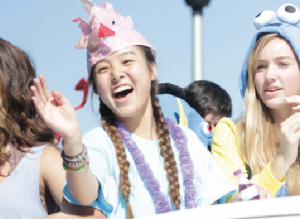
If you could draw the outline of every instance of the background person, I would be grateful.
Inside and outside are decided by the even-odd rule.
[[[232,113],[232,106],[231,99],[228,93],[217,84],[209,81],[203,80],[193,82],[184,89],[185,95],[185,99],[189,105],[195,109],[208,123],[212,125],[212,128],[214,128],[220,119],[224,117],[231,117]]]
[[[176,85],[168,83],[160,83],[159,86],[159,92],[157,96],[164,116],[171,119],[179,124],[187,127],[194,131],[199,139],[206,147],[210,147],[212,138],[212,126],[203,119],[196,110],[189,105],[185,100],[185,96],[184,89]]]
[[[181,102],[186,103],[190,106],[183,107],[185,112],[186,110],[188,116],[190,116],[189,121],[189,127],[196,133],[199,138],[207,147],[210,152],[211,150],[211,143],[213,132],[214,127],[222,117],[231,117],[232,113],[232,106],[230,97],[227,92],[218,85],[212,82],[203,80],[199,81],[196,81],[192,83],[184,89],[174,84],[166,83],[159,84],[159,95],[158,96],[161,101],[162,110],[168,109],[169,114],[173,114],[177,115],[178,107],[176,106],[177,102],[176,99],[169,95],[173,95],[178,98],[182,98]],[[207,123],[203,122],[203,118]],[[198,116],[201,120],[199,122]],[[198,114],[199,116],[195,115]]]

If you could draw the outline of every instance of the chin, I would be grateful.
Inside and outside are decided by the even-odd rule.
[[[135,114],[135,110],[131,108],[127,109],[129,108],[124,107],[120,109],[118,109],[113,111],[114,114],[118,117],[126,118],[131,117]]]
[[[265,103],[266,106],[271,109],[280,109],[286,107],[287,107],[288,104],[282,99],[283,100],[278,100],[274,99],[276,100],[272,99],[274,100],[267,100]]]

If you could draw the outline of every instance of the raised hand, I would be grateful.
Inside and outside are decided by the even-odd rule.
[[[280,144],[280,148],[278,154],[282,155],[284,158],[284,162],[288,165],[290,166],[295,162],[298,155],[299,142],[300,138],[300,112],[296,112],[298,113],[295,113],[291,116],[285,121],[281,123]]]
[[[283,122],[281,124],[281,128],[280,126],[281,131],[280,138],[280,147],[279,154],[283,155],[286,163],[291,166],[295,161],[298,155],[299,144],[300,136],[300,106],[299,108],[300,100],[300,96],[296,95],[284,99],[291,105],[294,112],[290,117]]]
[[[31,90],[33,94],[32,99],[39,114],[44,121],[51,129],[59,134],[63,137],[64,141],[72,142],[72,144],[76,143],[81,144],[81,133],[80,129],[77,115],[71,103],[64,97],[62,93],[54,91],[53,90],[51,94],[46,83],[44,76],[40,74],[39,78],[34,79],[34,86],[31,86]]]
[[[291,105],[291,112],[293,109],[294,113],[290,117],[280,124],[280,137],[279,150],[276,156],[271,163],[270,168],[273,175],[276,180],[282,181],[288,170],[292,164],[296,161],[298,154],[300,138],[300,107],[298,106],[300,103],[300,96],[290,96],[292,97],[285,98],[286,102]]]
[[[295,95],[285,98],[286,101],[289,105],[290,103],[294,112],[300,112],[300,95]]]

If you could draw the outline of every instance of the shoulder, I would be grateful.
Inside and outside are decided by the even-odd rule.
[[[45,149],[44,147],[41,157],[41,161],[43,162],[47,162],[46,161],[55,159],[56,161],[57,159],[61,160],[61,157],[59,149],[54,146],[50,144],[46,146],[45,145]]]
[[[115,148],[111,140],[111,139],[102,127],[97,127],[88,132],[83,135],[83,142],[87,148],[89,153],[90,158],[93,157],[98,157],[93,159],[99,159],[105,157],[109,158],[110,159],[115,156]]]
[[[213,129],[212,148],[212,154],[224,152],[231,150],[236,150],[237,145],[238,143],[237,136],[236,132],[237,128],[236,124],[231,120],[228,118],[222,118],[218,123],[214,130]]]
[[[65,172],[62,167],[62,159],[60,151],[55,147],[52,145],[46,145],[44,149],[41,156],[40,165],[40,179],[42,179],[49,188],[51,191],[53,183],[49,183],[53,180],[51,179],[55,179],[59,181],[59,182],[64,180]]]
[[[55,147],[52,145],[46,145],[44,149],[41,156],[40,165],[40,171],[42,174],[46,173],[51,169],[55,170],[58,166],[61,167],[62,163],[62,159],[60,151]]]
[[[231,132],[235,134],[236,132],[236,124],[230,119],[226,117],[223,117],[218,123],[216,127],[214,128],[213,132],[213,136],[218,135],[223,135],[225,131],[226,132]]]
[[[102,127],[97,127],[88,132],[84,134],[82,140],[83,138],[83,142],[88,148],[95,147],[102,147],[106,145],[110,145],[112,143],[110,138],[107,133],[106,133]]]
[[[107,136],[108,138],[107,134],[103,129],[102,127],[97,127],[87,132],[83,135],[83,139],[91,139],[96,140],[100,137],[102,137]]]

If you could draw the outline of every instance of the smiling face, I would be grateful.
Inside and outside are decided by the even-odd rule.
[[[291,47],[285,40],[278,38],[274,38],[266,44],[263,48],[261,53],[256,71],[254,75],[254,82],[256,90],[259,96],[266,106],[270,108],[275,110],[284,108],[289,107],[284,99],[286,97],[293,95],[300,95],[300,77],[299,64],[295,54]]]
[[[112,111],[118,118],[127,117],[134,117],[143,116],[147,109],[152,108],[150,95],[151,81],[156,79],[157,75],[154,62],[151,65],[151,71],[148,67],[145,56],[139,47],[133,46],[134,47],[129,47],[119,50],[97,63],[94,69],[94,77],[96,81],[96,85],[97,93],[101,99]]]

